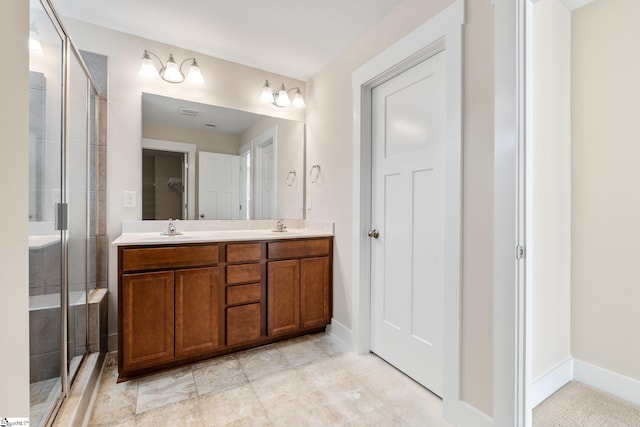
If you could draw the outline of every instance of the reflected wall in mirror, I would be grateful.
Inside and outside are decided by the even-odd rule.
[[[142,201],[143,219],[271,219],[279,218],[302,219],[304,214],[303,204],[304,172],[304,123],[151,94],[142,93]]]

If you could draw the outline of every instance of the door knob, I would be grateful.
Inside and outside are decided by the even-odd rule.
[[[377,229],[373,229],[368,232],[368,236],[377,239],[379,236],[379,231]]]

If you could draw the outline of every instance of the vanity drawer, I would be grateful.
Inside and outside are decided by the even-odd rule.
[[[227,305],[234,305],[258,302],[261,300],[261,283],[254,283],[256,284],[239,285],[231,286],[226,288],[226,301]]]
[[[175,247],[172,257],[172,267],[176,268],[179,267],[191,267],[205,265],[214,265],[218,263],[219,259],[218,245],[199,245],[195,246]]]
[[[226,276],[227,278],[226,283],[231,284],[237,283],[258,282],[261,280],[261,264],[256,263],[254,264],[230,265],[226,266]]]
[[[173,248],[163,247],[158,248],[126,249],[122,250],[122,271],[126,272],[152,269],[167,268],[171,268],[171,260]]]
[[[259,261],[261,258],[261,243],[249,243],[247,244],[231,244],[227,245],[227,255],[226,259],[228,263],[241,262]]]
[[[292,258],[296,258],[318,256],[325,256],[329,255],[330,247],[330,239],[312,239],[308,240],[300,240],[269,242],[267,250],[269,259]]]
[[[261,303],[256,303],[240,306],[227,308],[226,315],[226,342],[227,346],[232,346],[238,344],[245,344],[260,339],[261,335]]]
[[[127,249],[123,249],[122,254],[122,272],[137,271],[155,269],[169,269],[173,268],[215,265],[218,261],[219,254],[217,245],[199,245],[195,246],[171,247],[158,247]]]

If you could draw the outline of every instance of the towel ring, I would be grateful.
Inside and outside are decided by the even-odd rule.
[[[290,188],[292,186],[295,180],[296,176],[296,171],[290,171],[286,179],[287,184]]]
[[[320,173],[320,165],[318,164],[314,165],[313,165],[310,171],[310,179],[311,183],[316,183],[319,177]],[[314,170],[315,172],[315,179],[314,176]]]

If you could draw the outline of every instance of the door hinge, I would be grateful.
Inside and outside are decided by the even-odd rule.
[[[55,220],[55,229],[59,231],[62,230],[68,230],[68,203],[56,203]]]
[[[526,252],[525,251],[525,247],[522,245],[518,245],[516,248],[516,259],[524,259],[525,257]]]

